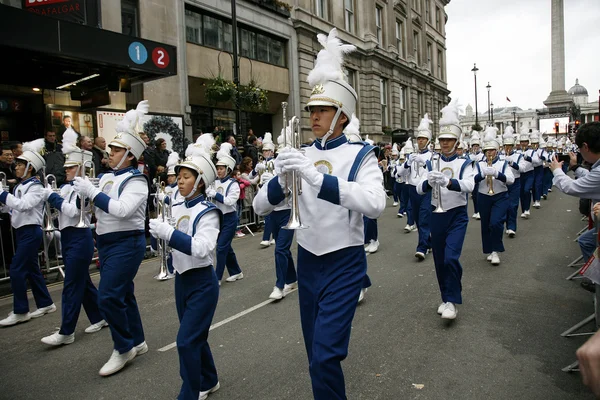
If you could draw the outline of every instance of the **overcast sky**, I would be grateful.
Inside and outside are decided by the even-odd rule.
[[[480,113],[487,111],[487,82],[491,85],[491,99],[495,107],[506,106],[518,106],[523,109],[543,107],[543,102],[551,92],[551,0],[452,0],[446,8],[448,19],[446,30],[448,88],[453,99],[457,96],[464,109],[468,103],[474,106],[474,92],[473,63],[477,63],[478,109]],[[597,100],[600,87],[600,0],[564,0],[565,38],[565,90],[569,89],[579,77],[579,83],[587,88],[590,102]]]

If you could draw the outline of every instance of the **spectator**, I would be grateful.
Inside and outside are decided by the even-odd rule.
[[[96,158],[97,156],[95,152],[93,152],[93,142],[91,138],[85,135],[80,135],[79,138],[78,144],[79,148],[83,150],[92,152],[92,161],[94,165],[94,167],[101,162]],[[98,169],[94,172],[97,174]]]
[[[250,157],[244,157],[240,166],[241,178],[249,182],[252,185],[245,187],[245,204],[251,206],[254,197],[256,185],[258,184],[260,177],[257,173],[252,179],[251,175],[251,171],[252,173],[254,163]]]
[[[45,141],[45,145],[46,153],[49,153],[57,151],[62,151],[62,146],[56,142],[56,133],[52,131],[47,131],[44,137]]]
[[[572,152],[568,153],[570,158],[569,167],[575,174],[577,179],[573,180],[562,171],[563,162],[558,162],[556,157],[551,161],[550,168],[554,174],[553,183],[562,193],[581,198],[586,198],[591,199],[593,204],[600,202],[600,122],[591,122],[582,125],[579,129],[575,138],[580,154],[585,161],[592,165],[590,172],[580,166],[577,160],[577,155]],[[583,256],[586,261],[590,258],[596,247],[596,228],[594,227],[578,237],[578,241]]]
[[[43,157],[46,161],[45,173],[46,175],[51,174],[56,177],[56,182],[58,187],[62,186],[66,181],[66,174],[64,168],[65,157],[62,151],[62,147],[58,150],[54,142],[48,142],[48,133],[54,133],[52,132],[48,132],[45,137],[45,144],[46,146],[50,143],[50,145],[55,145],[53,151],[46,151]],[[56,139],[54,134],[54,138],[50,137],[51,140]]]
[[[156,168],[156,174],[158,178],[159,176],[161,181],[166,181],[167,166],[166,166],[170,152],[167,149],[167,144],[164,138],[160,138],[155,141],[154,160],[154,164]]]
[[[237,148],[236,141],[235,137],[233,135],[229,135],[228,137],[227,135],[226,141],[232,145],[231,155],[236,161],[236,166],[239,166],[242,160],[242,157]]]
[[[10,147],[11,150],[15,159],[21,155],[23,154],[22,143],[23,142],[17,141],[15,142],[13,142],[13,143]]]
[[[257,136],[252,135],[247,137],[247,141],[248,139],[248,145],[246,149],[246,153],[245,156],[251,158],[253,165],[256,165],[258,162],[258,149],[257,145],[258,141],[256,137]]]
[[[94,153],[94,157],[95,171],[97,176],[102,173],[109,172],[111,169],[108,163],[109,156],[106,150],[106,142],[105,138],[101,137],[97,137],[94,141],[94,145],[92,151]]]
[[[195,143],[199,136],[200,137],[203,133],[202,129],[197,129],[195,133],[193,135],[192,141]]]
[[[242,213],[244,208],[245,198],[245,189],[251,186],[251,183],[247,180],[242,178],[239,168],[234,168],[232,172],[232,176],[238,183],[240,187],[240,194],[239,198],[237,202],[237,206],[238,220],[241,221]],[[246,235],[240,230],[236,230],[236,237],[242,237]]]
[[[16,177],[14,173],[14,169],[13,165],[14,159],[13,153],[8,145],[3,145],[0,156],[0,171],[6,174],[7,183],[11,191],[14,186],[17,182]]]
[[[156,174],[156,168],[154,160],[154,148],[155,147],[151,146],[150,140],[147,134],[143,132],[140,132],[139,135],[144,141],[147,147],[143,152],[141,157],[139,161],[143,162],[145,170],[144,173],[148,176],[150,184],[153,182]]]

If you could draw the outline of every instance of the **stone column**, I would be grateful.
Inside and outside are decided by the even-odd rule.
[[[552,86],[552,90],[549,96],[543,103],[550,108],[564,107],[568,108],[572,101],[565,89],[565,53],[564,30],[564,4],[563,0],[551,0],[551,49]]]

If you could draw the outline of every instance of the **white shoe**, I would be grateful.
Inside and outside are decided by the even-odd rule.
[[[33,318],[37,318],[42,316],[48,313],[52,313],[56,311],[58,309],[57,308],[54,303],[49,306],[40,308],[30,313],[30,317]]]
[[[527,219],[527,214],[524,212],[523,212],[520,217],[524,219]]]
[[[235,234],[235,236],[239,238],[239,237],[243,237],[246,235],[240,231],[237,231]]]
[[[125,353],[121,354],[116,350],[113,350],[111,356],[107,362],[103,366],[99,371],[99,375],[104,376],[108,376],[113,374],[121,370],[125,366],[127,362],[131,361],[136,355],[136,351],[135,347]]]
[[[486,260],[489,262],[493,261],[492,260],[492,254],[491,254],[487,256]]]
[[[405,233],[410,233],[412,230],[412,226],[407,224],[404,229]]]
[[[368,249],[365,250],[370,253],[374,253],[378,250],[379,244],[380,244],[378,240],[371,240],[370,244],[368,245]]]
[[[397,213],[397,217],[399,218],[403,218],[404,216],[404,214],[402,213]]]
[[[418,251],[415,253],[415,257],[420,261],[423,261],[425,258],[425,254],[422,252]]]
[[[243,273],[238,273],[240,274],[236,274],[227,278],[226,279],[227,282],[235,282],[235,281],[243,279],[244,277]]]
[[[540,202],[539,201],[535,201],[533,205],[534,207],[539,209],[541,206]]]
[[[500,264],[500,260],[497,252],[493,252],[491,255],[491,260],[490,260],[492,265],[498,265]]]
[[[205,400],[207,399],[209,394],[216,392],[220,387],[220,383],[218,381],[217,384],[212,388],[207,391],[201,391],[199,396],[199,400]]]
[[[442,315],[443,312],[445,308],[446,304],[445,302],[442,302],[439,306],[437,310],[437,314]]]
[[[270,244],[269,240],[264,240],[260,242],[260,245],[263,247],[269,247],[270,245]]]
[[[275,286],[273,289],[272,293],[269,296],[270,299],[279,300],[281,300],[284,296],[283,290]]]
[[[368,290],[368,288],[364,288],[362,289],[361,289],[358,300],[358,303],[362,302],[364,299],[365,295]]]
[[[40,342],[53,346],[65,345],[70,344],[74,342],[74,333],[69,335],[63,335],[59,333],[59,330],[51,335],[42,338]]]
[[[15,312],[10,312],[7,318],[0,320],[0,326],[9,326],[16,325],[16,324],[28,321],[31,319],[30,313],[18,314],[13,313]]]
[[[271,239],[269,243],[271,244],[269,245],[275,245],[276,244],[275,239]]]
[[[526,216],[525,218],[529,218],[530,214],[530,210],[528,210],[524,212]]]
[[[288,294],[292,292],[293,290],[297,289],[297,282],[294,282],[290,284],[285,284],[283,290],[283,295],[284,297]]]
[[[507,233],[510,238],[514,238],[516,234],[516,232],[512,230],[508,229],[510,230],[507,230]]]
[[[369,243],[365,245],[364,248],[365,252],[368,253],[369,253],[369,251],[371,247],[372,243]]]
[[[397,202],[393,202],[393,206],[397,206],[400,204]]]
[[[441,315],[442,320],[443,319],[447,319],[452,320],[456,318],[457,316],[457,310],[454,304],[450,302],[446,302],[448,303],[445,303],[445,306]]]
[[[552,189],[550,188],[549,187],[548,192],[552,192]]]
[[[102,320],[97,323],[93,324],[92,324],[88,327],[85,329],[85,333],[94,333],[100,331],[103,327],[107,327],[108,325],[108,323],[104,320]]]
[[[144,340],[143,342],[133,347],[136,351],[136,357],[144,354],[148,352],[149,349],[147,344]]]
[[[481,219],[480,214],[481,213],[474,213],[472,217],[473,218],[477,220],[480,220]]]

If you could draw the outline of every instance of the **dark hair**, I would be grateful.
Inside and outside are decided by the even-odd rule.
[[[197,179],[199,174],[197,171],[184,165],[180,167],[179,166],[178,172],[182,170],[181,169],[185,168],[186,169],[192,173],[195,179]],[[205,194],[206,192],[206,185],[202,179],[201,182],[205,184],[200,188],[200,192],[201,194]]]
[[[236,166],[236,168],[235,166],[231,172],[231,176],[233,177],[236,173],[240,173],[240,169]]]
[[[590,151],[594,153],[600,153],[600,122],[595,121],[586,123],[580,126],[575,137],[575,141],[576,145],[580,148],[586,143]]]
[[[232,138],[236,139],[235,138],[235,136],[231,134],[230,134],[226,136],[225,141],[226,142],[227,142]]]
[[[242,160],[242,162],[240,164],[240,171],[246,173],[251,171],[253,169],[249,166],[251,165],[253,161],[252,158],[248,157],[244,157]]]
[[[13,150],[17,149],[19,145],[22,145],[22,142],[18,141],[13,142],[10,146],[10,149]]]
[[[163,142],[167,142],[166,141],[164,138],[160,138],[155,141],[155,145],[157,148],[161,146]]]
[[[71,118],[72,120],[72,116],[70,115],[67,115],[63,116],[63,121],[67,118]]]
[[[257,137],[253,135],[249,135],[251,136],[248,136],[247,141],[248,143],[253,144],[257,141]]]

